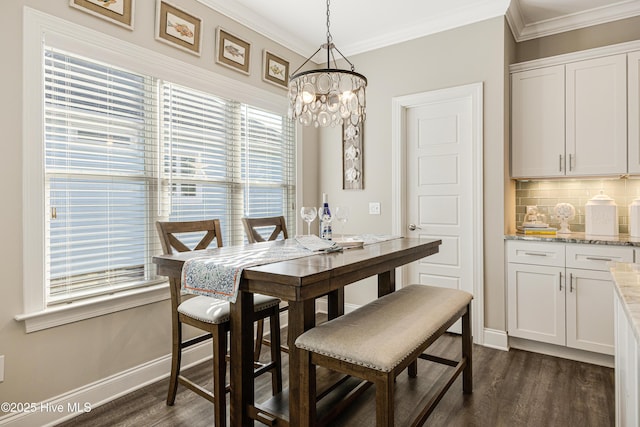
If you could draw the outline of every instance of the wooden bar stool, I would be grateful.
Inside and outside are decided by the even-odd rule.
[[[174,405],[178,382],[214,404],[215,426],[226,426],[226,392],[228,388],[225,381],[226,373],[227,335],[230,329],[230,308],[228,302],[205,296],[182,296],[180,279],[170,278],[172,325],[172,357],[170,381],[166,405]],[[175,251],[180,252],[205,249],[213,243],[217,247],[222,247],[222,238],[219,219],[177,222],[156,222],[164,254],[171,254]],[[269,371],[272,375],[272,391],[274,395],[282,390],[281,357],[279,347],[280,335],[279,308],[280,299],[256,294],[254,298],[254,322],[269,317],[273,342],[277,344],[271,347],[271,362],[263,365],[256,360],[255,377]],[[213,342],[213,393],[180,374],[182,350],[210,338]],[[187,324],[205,331],[203,335],[184,341],[182,337],[182,324]],[[197,243],[190,248],[184,241],[195,235]],[[261,329],[260,334],[256,339],[262,341]]]

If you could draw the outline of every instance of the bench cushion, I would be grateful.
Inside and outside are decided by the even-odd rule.
[[[295,342],[296,347],[384,372],[390,372],[415,350],[425,343],[442,325],[451,320],[457,320],[471,300],[473,295],[463,291],[424,285],[410,285],[371,302],[347,314],[320,325],[300,335]]]

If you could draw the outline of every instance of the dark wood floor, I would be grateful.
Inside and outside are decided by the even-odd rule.
[[[612,369],[519,350],[503,351],[474,346],[474,390],[472,395],[463,395],[460,376],[427,421],[426,426],[465,427],[469,426],[488,427],[509,426],[605,427],[614,425],[614,375]],[[64,426],[213,426],[213,411],[210,403],[180,386],[174,407],[165,406],[168,380],[163,380],[106,404],[61,425]],[[396,425],[404,426],[412,419],[421,403],[430,398],[429,389],[446,367],[420,360],[417,379],[409,379],[405,372],[398,378],[396,387]],[[370,387],[332,426],[372,426],[375,422],[374,388]],[[431,347],[433,354],[456,358],[459,354],[459,337],[445,334]],[[209,364],[202,364],[189,370],[191,377],[211,386],[211,370]],[[264,374],[256,383],[256,401],[266,400],[270,395],[270,380]],[[283,355],[285,366],[283,374],[286,382],[287,356]]]

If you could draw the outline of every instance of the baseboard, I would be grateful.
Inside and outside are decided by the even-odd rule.
[[[138,366],[39,403],[35,403],[32,411],[9,414],[0,418],[0,426],[20,427],[45,426],[52,426],[66,420],[70,419],[99,406],[169,376],[170,369],[171,355],[167,355]],[[182,368],[185,369],[208,360],[212,358],[212,348],[209,339],[184,351],[182,358]]]
[[[509,342],[507,333],[504,331],[486,328],[484,330],[484,337],[483,346],[500,350],[507,351],[509,350]]]
[[[567,347],[544,343],[513,337],[509,337],[509,343],[512,348],[549,355],[581,362],[593,364],[607,367],[614,368],[614,356],[591,352]]]
[[[319,312],[326,314],[328,313],[328,304],[327,299],[323,297],[316,300],[316,310]],[[345,314],[353,311],[360,307],[360,305],[355,304],[351,304],[345,303],[344,306]]]

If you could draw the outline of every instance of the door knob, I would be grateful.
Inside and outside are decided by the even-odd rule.
[[[412,223],[408,225],[409,230],[411,231],[415,231],[417,229],[421,230],[422,228],[418,226],[416,226],[416,225]]]

